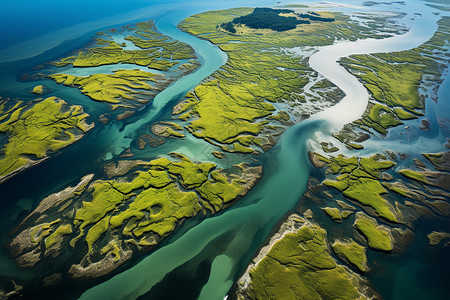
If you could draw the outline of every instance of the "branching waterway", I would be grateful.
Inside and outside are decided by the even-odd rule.
[[[346,96],[339,104],[289,128],[281,137],[276,146],[264,154],[264,176],[256,187],[235,205],[226,211],[203,221],[170,243],[151,254],[133,267],[84,293],[80,299],[134,299],[147,293],[174,270],[190,262],[208,262],[210,266],[209,277],[200,292],[200,299],[223,299],[236,278],[246,267],[254,254],[266,239],[276,224],[286,213],[294,207],[305,190],[309,176],[309,162],[307,156],[307,141],[318,131],[329,132],[361,117],[367,105],[369,96],[367,91],[361,83],[338,64],[339,58],[355,54],[398,51],[416,47],[430,39],[437,27],[436,22],[438,17],[423,8],[421,14],[408,24],[411,28],[408,33],[380,40],[370,39],[354,42],[340,42],[333,45],[320,48],[310,59],[310,66],[344,91]],[[164,99],[173,97],[194,86],[223,63],[223,55],[212,45],[184,33],[179,32],[171,18],[160,18],[156,25],[161,32],[189,44],[197,51],[201,48],[205,55],[204,68],[174,84],[158,96],[154,103],[155,107],[166,105]],[[120,149],[124,137],[141,125],[138,123],[127,126],[117,143]],[[145,118],[153,118],[154,112],[150,111]]]
[[[115,134],[115,138],[112,142],[111,149],[117,154],[128,148],[135,135],[135,131],[152,120],[156,120],[159,113],[167,106],[175,103],[183,97],[186,93],[219,68],[227,61],[227,55],[216,46],[204,40],[201,40],[181,31],[177,28],[177,24],[182,21],[184,14],[179,11],[163,15],[165,16],[156,20],[156,25],[159,31],[166,35],[190,45],[193,47],[202,64],[200,68],[193,73],[178,80],[168,88],[164,90],[155,97],[149,110],[144,113],[138,121],[127,125],[124,129],[119,132],[116,128],[110,128]]]

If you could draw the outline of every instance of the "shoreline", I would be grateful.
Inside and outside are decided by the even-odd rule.
[[[294,212],[288,212],[286,217],[282,218],[278,224],[274,227],[269,239],[268,243],[266,243],[256,252],[257,254],[251,261],[248,266],[243,273],[233,285],[233,286],[229,291],[238,293],[241,292],[247,288],[251,281],[250,270],[258,266],[262,259],[264,259],[272,248],[274,244],[283,239],[287,234],[296,232],[301,225],[310,223],[307,221],[298,214]],[[296,226],[300,224],[300,226]]]

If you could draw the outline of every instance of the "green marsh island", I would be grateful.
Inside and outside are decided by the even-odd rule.
[[[5,209],[9,222],[2,237],[4,270],[0,272],[0,299],[10,299],[200,299],[411,299],[440,298],[445,291],[444,272],[448,272],[450,200],[449,115],[446,102],[450,19],[442,3],[426,5],[421,14],[414,7],[402,13],[405,2],[364,2],[354,6],[317,3],[235,8],[198,10],[189,16],[179,8],[144,20],[141,16],[121,25],[98,27],[76,46],[44,54],[13,75],[22,92],[0,97],[0,191],[13,203]],[[341,55],[321,63],[328,64],[331,75],[316,71],[309,58],[331,48]],[[417,33],[421,21],[429,25],[419,39],[405,42],[402,36]],[[338,114],[358,115],[341,125]],[[352,90],[362,90],[367,94],[349,100]],[[406,288],[403,278],[410,280],[414,288]],[[337,70],[346,74],[336,79],[332,73]],[[368,40],[377,52],[363,47]],[[355,112],[362,102],[365,108],[359,113]],[[338,110],[349,102],[348,111]],[[29,191],[22,185],[30,181]]]

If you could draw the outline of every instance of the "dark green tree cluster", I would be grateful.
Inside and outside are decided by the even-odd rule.
[[[308,20],[299,20],[295,17],[279,16],[283,13],[294,13],[294,10],[284,9],[259,8],[255,8],[251,14],[235,18],[233,21],[221,24],[220,27],[232,33],[236,33],[234,26],[234,24],[242,24],[254,29],[270,29],[276,31],[284,31],[294,29],[300,24],[310,24],[309,20],[327,22],[331,22],[335,20],[332,18],[322,18],[316,13],[310,12],[307,14],[296,14],[305,19],[310,19]]]
[[[226,22],[228,23],[223,23],[219,26],[222,28],[227,31],[232,33],[236,33],[236,31],[234,27],[232,22]]]
[[[255,8],[251,14],[235,18],[231,23],[234,24],[242,24],[247,26],[253,29],[270,29],[276,31],[284,31],[296,28],[297,25],[300,24],[310,23],[309,21],[299,20],[295,17],[286,17],[278,15],[281,13],[293,13],[293,10],[281,9],[259,8]],[[226,28],[223,26],[229,26],[224,23],[221,28]]]
[[[309,11],[308,14],[314,15],[317,16],[321,16],[319,14],[311,11]]]
[[[334,22],[336,20],[333,18],[328,18],[320,17],[317,13],[309,12],[308,14],[304,14],[302,13],[297,15],[302,18],[309,19],[312,21],[330,22]]]

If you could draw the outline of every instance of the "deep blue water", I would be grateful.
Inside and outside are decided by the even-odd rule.
[[[66,27],[81,23],[100,19],[121,14],[152,5],[177,3],[183,1],[169,0],[165,1],[157,0],[107,0],[93,1],[89,0],[69,1],[47,0],[40,1],[28,0],[19,0],[13,1],[5,0],[0,2],[0,49],[4,49],[16,44],[47,33]]]

